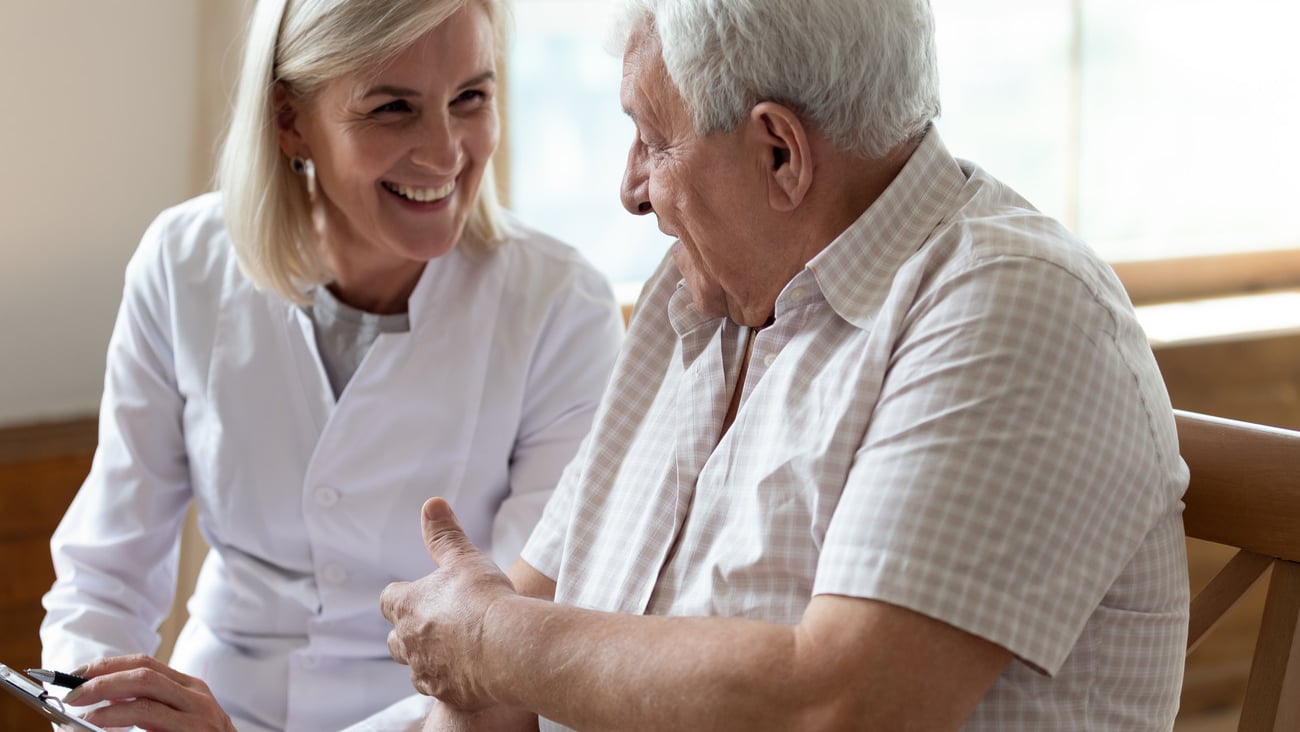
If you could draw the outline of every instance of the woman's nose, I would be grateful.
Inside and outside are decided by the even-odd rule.
[[[435,118],[420,126],[411,156],[413,162],[421,166],[441,174],[457,174],[461,161],[461,150],[454,129],[446,118]]]

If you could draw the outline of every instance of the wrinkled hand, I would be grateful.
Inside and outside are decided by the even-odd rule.
[[[381,611],[394,626],[388,637],[388,648],[394,659],[411,667],[412,683],[420,693],[432,696],[457,709],[472,711],[491,706],[495,701],[483,687],[482,653],[479,644],[488,612],[496,601],[516,594],[509,579],[468,541],[445,500],[435,497],[425,503],[422,512],[423,537],[430,556],[437,565],[436,571],[417,581],[392,583],[381,594]]]
[[[107,728],[129,728],[133,726],[156,732],[235,732],[235,728],[204,682],[175,670],[146,655],[107,657],[76,671],[88,681],[70,692],[64,698],[65,705],[86,706],[108,701],[108,705],[96,708],[84,715],[86,721]]]

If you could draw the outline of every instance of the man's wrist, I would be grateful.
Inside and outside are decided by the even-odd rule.
[[[473,680],[485,698],[495,705],[522,706],[517,694],[519,686],[514,676],[527,676],[519,671],[526,660],[522,654],[531,644],[523,641],[531,635],[523,625],[526,621],[528,604],[537,600],[513,593],[502,593],[491,601],[483,613],[476,644],[477,658],[481,660],[474,667],[477,676]]]

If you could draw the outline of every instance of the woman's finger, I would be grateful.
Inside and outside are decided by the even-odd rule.
[[[184,712],[199,711],[205,706],[204,699],[210,697],[205,687],[201,690],[189,687],[168,675],[153,668],[133,667],[123,670],[97,675],[70,692],[64,699],[65,703],[77,706],[85,706],[105,701],[116,702],[133,699],[148,700]]]
[[[185,687],[194,688],[203,684],[200,680],[178,671],[148,655],[142,654],[134,654],[104,658],[93,662],[82,668],[86,672],[77,674],[87,679],[107,674],[138,669],[148,669],[158,673]]]
[[[84,715],[85,720],[104,728],[128,728],[135,727],[156,732],[233,732],[234,728],[229,719],[223,712],[213,716],[187,714],[151,699],[141,698],[111,704],[97,708]]]

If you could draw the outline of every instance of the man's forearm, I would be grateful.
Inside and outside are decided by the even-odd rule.
[[[807,728],[820,707],[833,704],[833,694],[820,694],[807,683],[814,674],[800,672],[800,645],[796,628],[740,619],[646,617],[593,612],[527,598],[505,598],[489,612],[482,639],[485,686],[499,702],[534,709],[547,718],[581,729],[678,729],[728,726],[750,730]]]
[[[889,603],[836,595],[814,596],[796,627],[735,618],[665,617],[602,613],[518,595],[514,584],[468,542],[442,499],[431,499],[424,508],[426,546],[440,569],[415,582],[391,584],[381,596],[381,609],[395,626],[388,643],[396,661],[411,664],[416,690],[468,711],[498,705],[526,709],[577,728],[618,730],[700,728],[771,729],[958,729],[1011,659],[1011,651],[946,623]]]

